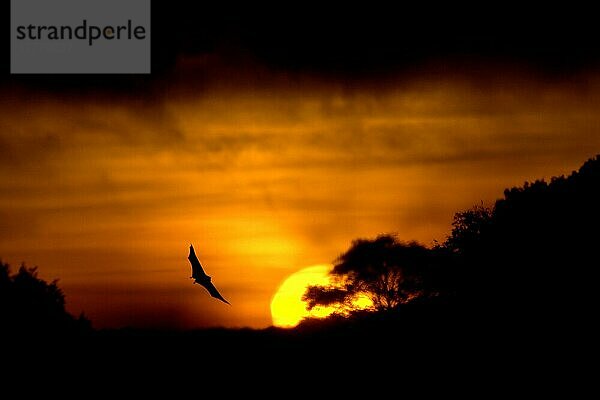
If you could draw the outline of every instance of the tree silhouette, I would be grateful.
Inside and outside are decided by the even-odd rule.
[[[401,242],[394,235],[382,235],[373,240],[360,239],[353,242],[350,248],[337,259],[334,267],[330,273],[333,279],[333,284],[328,286],[309,286],[302,298],[307,304],[307,309],[311,309],[317,306],[336,306],[345,311],[351,311],[356,309],[355,300],[362,295],[366,296],[370,299],[375,310],[387,310],[394,309],[415,299],[430,295],[433,293],[427,282],[427,277],[436,258],[433,250],[428,249],[414,242],[408,243]]]
[[[2,333],[7,334],[30,334],[42,332],[47,333],[70,333],[87,331],[91,329],[90,321],[82,314],[79,318],[75,318],[66,311],[64,294],[55,281],[48,283],[37,276],[37,268],[28,268],[22,264],[17,273],[11,274],[10,265],[0,262],[0,320],[5,328]]]

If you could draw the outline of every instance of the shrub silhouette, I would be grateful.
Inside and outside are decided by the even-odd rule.
[[[3,328],[3,334],[12,335],[31,335],[39,333],[51,334],[78,333],[89,331],[91,327],[90,321],[82,314],[79,318],[75,318],[66,311],[64,294],[55,281],[48,283],[37,276],[37,268],[28,268],[22,264],[17,273],[11,274],[10,265],[0,262],[0,318]]]

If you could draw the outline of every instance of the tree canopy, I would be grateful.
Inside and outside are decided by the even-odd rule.
[[[343,311],[351,311],[357,308],[355,301],[361,296],[369,297],[374,310],[391,310],[416,299],[439,294],[438,290],[430,284],[434,282],[428,279],[434,267],[438,265],[439,254],[440,250],[429,249],[415,242],[404,243],[392,235],[387,234],[373,239],[363,239],[355,240],[347,251],[338,257],[331,272],[332,284],[327,286],[309,286],[303,297],[309,310],[317,306],[337,306]]]

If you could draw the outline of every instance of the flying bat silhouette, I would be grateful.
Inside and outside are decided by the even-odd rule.
[[[211,277],[206,274],[197,257],[195,253],[194,249],[192,245],[190,245],[190,252],[187,259],[191,262],[192,274],[191,279],[194,279],[194,283],[198,283],[207,289],[211,296],[220,300],[227,304],[231,305],[227,300],[223,298],[211,281]]]

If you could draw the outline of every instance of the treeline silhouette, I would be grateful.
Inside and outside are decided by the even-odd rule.
[[[0,322],[2,326],[1,335],[18,336],[79,334],[91,331],[91,323],[82,313],[77,319],[66,311],[64,294],[55,281],[49,283],[38,277],[36,268],[28,268],[23,264],[17,272],[13,274],[9,265],[4,263],[0,262]]]
[[[350,309],[349,317],[334,316],[327,322],[312,320],[305,321],[301,327],[331,327],[331,321],[351,320],[361,325],[374,319],[354,309],[348,299],[360,292],[372,298],[375,312],[384,313],[377,320],[387,322],[386,330],[393,324],[426,326],[439,323],[467,329],[474,326],[485,329],[530,333],[544,330],[552,335],[572,329],[581,329],[593,323],[590,317],[595,309],[594,293],[595,273],[598,262],[598,229],[600,221],[600,156],[596,156],[568,176],[553,177],[549,182],[542,180],[505,190],[504,198],[497,200],[492,207],[477,206],[455,214],[451,233],[445,241],[429,249],[416,243],[406,243],[391,235],[354,241],[350,249],[336,260],[331,274],[335,282],[332,286],[310,286],[304,296],[309,309],[316,306],[338,304]]]

